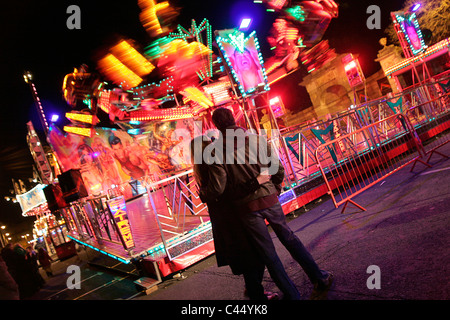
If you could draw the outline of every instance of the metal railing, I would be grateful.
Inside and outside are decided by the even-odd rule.
[[[365,208],[358,204],[352,199],[359,194],[390,175],[411,163],[424,162],[420,159],[424,154],[423,148],[410,122],[404,115],[396,114],[350,133],[320,145],[316,150],[315,155],[320,171],[336,208],[343,204],[342,213],[350,202],[365,212]],[[372,139],[366,139],[369,135]]]
[[[163,246],[168,256],[171,260],[198,247],[203,244],[212,240],[212,233],[207,206],[201,202],[198,192],[198,187],[192,176],[193,171],[192,169],[156,182],[147,183],[146,187],[152,210],[155,216],[160,233]]]

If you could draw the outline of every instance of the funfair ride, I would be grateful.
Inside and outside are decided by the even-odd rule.
[[[166,2],[140,0],[138,4],[141,9],[140,20],[153,41],[143,46],[130,39],[121,38],[98,59],[95,72],[84,65],[67,74],[63,83],[63,96],[71,110],[65,116],[72,122],[61,131],[55,124],[49,126],[47,138],[63,172],[51,186],[52,209],[60,212],[70,230],[70,238],[88,247],[126,264],[137,263],[140,269],[155,274],[157,279],[177,271],[213,253],[212,234],[206,207],[198,198],[196,184],[193,180],[188,145],[193,137],[211,130],[211,112],[219,106],[231,109],[240,125],[263,134],[267,133],[273,144],[288,153],[286,142],[279,134],[279,119],[285,112],[281,97],[269,97],[270,83],[299,68],[297,60],[301,51],[318,43],[332,18],[337,17],[337,5],[332,1],[261,1],[268,9],[277,13],[278,18],[268,39],[273,49],[266,68],[256,33],[235,29],[214,31],[207,18],[199,24],[193,19],[189,28],[173,25],[179,11]],[[288,175],[284,185],[288,189],[295,180],[295,175]],[[109,125],[102,127],[106,122],[99,121],[107,115]]]
[[[210,114],[219,106],[231,109],[239,125],[265,135],[277,151],[286,173],[280,200],[286,215],[328,192],[319,171],[319,161],[325,175],[332,171],[326,166],[346,164],[346,152],[363,153],[378,147],[389,143],[407,129],[403,122],[391,123],[383,119],[394,119],[393,114],[401,113],[386,100],[372,101],[326,119],[297,125],[280,130],[280,118],[285,112],[281,97],[270,95],[270,84],[303,66],[311,73],[336,56],[322,37],[331,19],[338,16],[338,8],[334,1],[257,1],[278,14],[268,39],[273,56],[263,59],[256,33],[237,29],[213,30],[207,19],[198,24],[193,19],[190,27],[172,26],[178,12],[167,2],[156,3],[152,0],[140,0],[141,22],[153,41],[143,47],[130,39],[119,39],[97,62],[97,72],[91,72],[85,65],[64,77],[63,95],[71,110],[65,116],[73,123],[62,130],[50,125],[48,139],[63,171],[54,187],[57,199],[64,198],[66,205],[53,203],[55,210],[60,211],[70,229],[70,239],[125,264],[134,263],[145,277],[136,282],[146,289],[153,287],[164,277],[189,266],[214,252],[211,228],[206,206],[199,200],[197,187],[193,179],[189,155],[189,143],[193,137],[202,134],[214,135]],[[342,73],[352,83],[364,80],[357,63],[350,59]],[[438,100],[433,112],[447,113],[446,104]],[[345,137],[332,147],[322,148],[318,155],[319,147],[339,137]],[[378,120],[383,124],[376,130],[364,130]],[[106,114],[113,126],[100,127]],[[442,97],[442,91],[434,91],[434,97]],[[440,131],[448,128],[439,123]],[[346,137],[356,131],[358,136]]]

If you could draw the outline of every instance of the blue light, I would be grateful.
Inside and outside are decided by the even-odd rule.
[[[127,130],[127,133],[131,135],[135,135],[139,134],[139,130],[140,131],[137,127],[136,129],[131,129]]]

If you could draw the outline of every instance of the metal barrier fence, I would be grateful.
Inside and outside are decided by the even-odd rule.
[[[450,100],[449,96],[450,78],[447,74],[444,78],[433,79],[425,84],[408,89],[394,96],[386,96],[355,106],[351,106],[349,110],[344,111],[332,116],[327,120],[321,120],[292,126],[281,131],[281,135],[288,148],[281,148],[280,143],[272,138],[272,142],[278,149],[280,158],[286,170],[285,190],[316,178],[320,175],[314,153],[319,146],[341,136],[350,134],[362,128],[397,114],[402,114],[407,117],[419,136],[430,159],[432,154],[437,153],[444,157],[448,156],[441,153],[436,149],[448,142],[448,135],[443,134],[450,126]],[[383,122],[379,130],[379,134],[386,135],[388,129],[387,122]],[[373,131],[365,132],[365,139],[377,139]],[[402,122],[398,121],[396,126],[402,126]]]
[[[100,244],[104,241],[114,243],[121,245],[119,236],[117,229],[106,204],[107,196],[102,196],[100,197],[86,198],[73,202],[70,207],[61,209],[61,212],[70,230],[76,231],[80,239],[84,239],[95,238]]]
[[[315,150],[315,158],[334,204],[337,209],[343,203],[342,213],[350,202],[365,212],[366,209],[351,199],[381,180],[409,164],[419,161],[424,163],[420,158],[424,154],[423,149],[408,119],[400,114],[396,114],[321,145]]]

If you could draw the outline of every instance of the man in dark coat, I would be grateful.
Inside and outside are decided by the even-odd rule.
[[[1,255],[0,256],[0,300],[19,300],[19,291],[18,286],[8,270],[8,268]]]
[[[194,166],[194,173],[195,179],[200,189],[200,197],[203,202],[207,204],[212,226],[215,250],[215,254],[218,266],[224,266],[229,265],[234,275],[243,275],[247,294],[251,300],[259,300],[276,299],[277,295],[270,293],[265,293],[262,282],[265,266],[251,242],[236,213],[236,208],[228,199],[231,195],[217,197],[211,197],[209,190],[213,187],[210,180],[210,166],[203,161],[198,161]],[[233,197],[241,197],[252,192],[260,187],[260,184],[267,182],[271,176],[265,175],[260,175],[255,178],[238,185],[233,192]],[[200,136],[191,141],[191,149],[192,159],[195,158],[194,152],[202,154],[205,147],[211,143],[207,137]],[[200,150],[195,151],[197,145]]]
[[[211,165],[210,185],[215,187],[209,192],[213,198],[227,193],[227,190],[235,190],[237,186],[255,177],[264,170],[269,170],[271,180],[261,185],[258,189],[242,198],[238,199],[229,198],[239,209],[239,216],[254,245],[267,267],[272,278],[283,293],[285,299],[300,300],[300,294],[296,287],[287,274],[277,254],[271,237],[267,228],[266,221],[270,224],[277,236],[292,256],[300,265],[314,285],[313,296],[318,296],[329,289],[333,281],[333,274],[320,269],[310,254],[299,239],[288,226],[278,198],[284,176],[284,169],[275,152],[273,152],[264,137],[248,133],[244,129],[237,127],[231,111],[225,108],[217,108],[212,115],[213,123],[221,133],[220,137],[213,143],[216,144],[215,163]],[[223,150],[222,154],[217,155]]]

